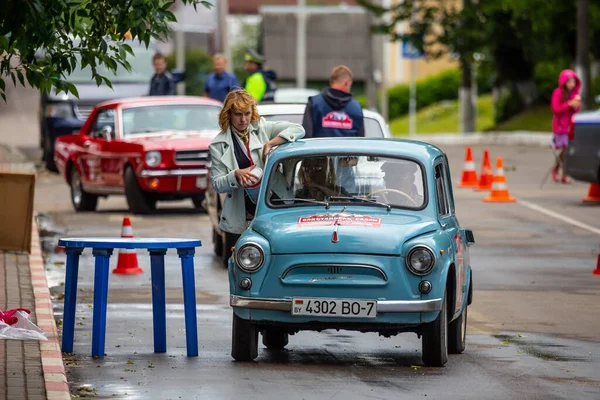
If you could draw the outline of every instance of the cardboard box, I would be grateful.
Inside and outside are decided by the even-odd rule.
[[[31,252],[31,240],[34,197],[35,181],[35,174],[11,172],[0,172],[0,250],[17,251],[24,251]]]

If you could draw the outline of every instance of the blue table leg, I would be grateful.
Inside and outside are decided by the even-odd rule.
[[[196,305],[195,283],[194,270],[194,261],[193,261],[195,250],[196,249],[193,248],[189,249],[178,249],[178,253],[181,260],[182,270],[184,305],[186,336],[187,352],[188,356],[198,356],[198,339],[197,328]]]
[[[64,301],[63,324],[62,335],[62,351],[70,354],[73,350],[74,333],[76,309],[77,289],[79,262],[79,257],[84,249],[79,249],[67,248],[66,251],[67,258],[66,265],[65,292]]]
[[[104,249],[94,248],[92,253],[95,258],[94,298],[93,307],[92,349],[92,357],[103,357],[105,352],[106,315],[107,309],[109,266],[110,257],[113,251],[112,249]]]
[[[164,257],[167,251],[166,249],[154,249],[149,250],[151,262],[152,296],[153,320],[154,348],[154,353],[165,353],[167,348],[166,341],[166,305],[165,282],[165,264]]]

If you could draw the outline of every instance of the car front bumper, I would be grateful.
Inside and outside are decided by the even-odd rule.
[[[441,310],[442,306],[442,299],[431,299],[427,300],[377,300],[377,313],[403,313],[426,312],[436,312]],[[291,312],[292,308],[292,299],[280,299],[258,298],[247,297],[234,295],[230,295],[230,306],[233,307],[258,310],[277,311],[284,311]]]

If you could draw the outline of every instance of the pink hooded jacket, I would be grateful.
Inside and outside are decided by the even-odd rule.
[[[579,78],[573,70],[563,70],[559,76],[559,87],[553,91],[551,102],[551,109],[554,115],[553,122],[553,132],[557,134],[568,134],[572,116],[581,108],[574,109],[567,103],[577,95],[578,95],[581,87],[581,82]],[[569,93],[567,99],[563,101],[563,87],[569,78],[575,78],[576,82],[574,89]]]

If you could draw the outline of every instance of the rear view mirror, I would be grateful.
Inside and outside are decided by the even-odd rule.
[[[472,230],[466,229],[463,231],[465,232],[465,236],[467,243],[468,246],[475,244],[474,234],[473,234]]]

